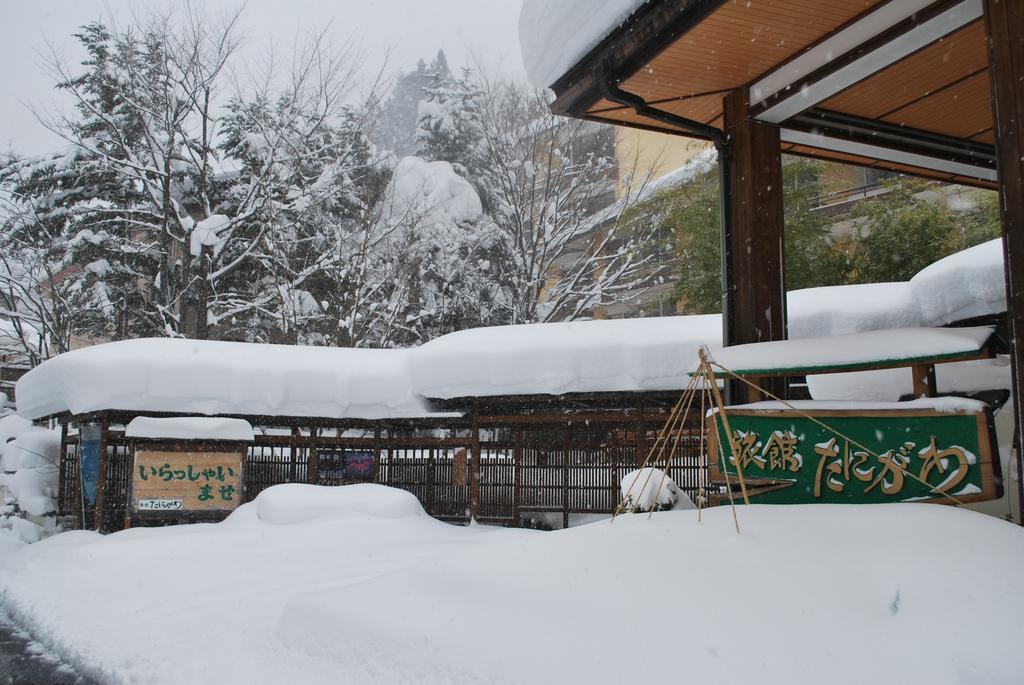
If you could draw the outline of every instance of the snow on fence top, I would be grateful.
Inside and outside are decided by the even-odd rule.
[[[835,335],[871,330],[923,326],[939,326],[974,317],[1000,313],[1006,311],[1002,240],[997,238],[941,259],[918,272],[910,281],[902,282],[823,287],[792,291],[787,294],[790,339]]]
[[[519,37],[522,56],[527,75],[533,84],[542,88],[550,86],[581,59],[613,30],[631,16],[646,0],[605,0],[601,3],[590,0],[562,0],[556,3],[549,0],[524,0],[519,20]]]
[[[428,416],[429,412],[413,393],[406,370],[407,351],[303,347],[176,339],[137,339],[98,345],[62,354],[33,369],[17,382],[18,413],[30,420],[68,411],[74,414],[103,410],[239,415],[377,419]]]
[[[160,418],[139,416],[131,420],[126,427],[125,436],[129,438],[154,439],[171,439],[252,442],[254,438],[253,428],[249,422],[241,419],[217,417],[176,417]]]
[[[716,348],[721,346],[721,319],[717,314],[639,319],[589,321],[480,328],[450,334],[426,343],[415,351],[415,363],[411,369],[414,386],[418,393],[431,398],[446,399],[460,397],[593,392],[673,390],[685,387],[690,364],[701,344]]]
[[[724,348],[713,354],[716,362],[729,370],[746,375],[769,375],[787,372],[804,373],[819,370],[869,368],[875,365],[890,365],[925,360],[945,359],[950,361],[959,356],[967,356],[978,352],[992,335],[993,328],[988,326],[965,328],[909,328],[871,331],[831,337],[790,340],[745,344]]]
[[[943,258],[926,267],[916,274],[909,282],[913,297],[920,307],[923,319],[931,325],[941,325],[955,321],[1005,311],[1006,307],[1002,239],[994,239]]]

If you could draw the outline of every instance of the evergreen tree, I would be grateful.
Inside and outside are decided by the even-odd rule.
[[[419,104],[426,96],[428,87],[435,82],[445,82],[451,80],[451,74],[444,51],[440,50],[429,66],[421,58],[413,71],[401,74],[397,77],[390,96],[381,108],[374,134],[374,142],[398,158],[417,153],[417,129],[419,117]]]

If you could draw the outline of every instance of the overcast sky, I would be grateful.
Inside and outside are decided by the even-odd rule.
[[[259,59],[271,43],[279,50],[287,49],[297,35],[329,25],[339,43],[353,36],[362,46],[366,56],[364,74],[373,76],[387,59],[389,71],[413,68],[418,58],[429,59],[443,47],[453,68],[479,61],[488,69],[516,78],[524,78],[516,31],[521,0],[250,0],[245,4],[242,25],[246,39],[244,59]],[[61,142],[38,123],[26,106],[66,107],[43,70],[41,53],[48,53],[50,43],[70,62],[81,58],[71,35],[80,25],[107,15],[124,16],[134,7],[158,6],[171,0],[141,2],[84,0],[6,0],[0,11],[0,151],[12,148],[23,155],[55,149]],[[230,11],[242,4],[235,0],[208,0],[199,3],[210,13]]]

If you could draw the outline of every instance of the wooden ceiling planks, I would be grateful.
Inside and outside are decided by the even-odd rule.
[[[640,96],[649,103],[682,95],[732,89],[744,86],[792,57],[820,38],[877,4],[877,0],[825,0],[810,6],[802,0],[734,0],[724,4],[622,84],[623,89]],[[695,99],[672,105],[670,111],[700,121],[709,121],[721,115],[720,98],[717,112],[708,113],[706,101]]]
[[[878,0],[753,0],[729,0],[662,50],[654,59],[620,84],[623,89],[644,99],[650,106],[705,124],[721,126],[723,94],[732,89],[748,87],[825,37],[885,3]],[[819,105],[821,109],[989,145],[993,142],[987,47],[983,23],[977,20],[836,94]],[[991,188],[991,183],[949,174],[801,146],[793,146],[795,153],[913,173],[933,178],[952,179]],[[587,118],[678,134],[672,126],[637,115],[633,111],[602,99],[586,109]]]
[[[881,119],[889,123],[939,133],[961,139],[967,139],[992,128],[991,89],[989,74],[986,70],[915,102]]]
[[[897,62],[871,77],[850,87],[822,103],[821,108],[852,114],[866,118],[881,118],[936,93],[963,79],[987,69],[987,54],[983,22],[975,21],[956,32]]]
[[[983,23],[978,20],[877,73],[821,103],[823,109],[886,122],[963,139],[969,139],[992,128],[989,75],[987,69],[987,50]]]

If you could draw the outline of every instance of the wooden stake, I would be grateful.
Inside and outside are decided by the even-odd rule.
[[[629,492],[633,492],[642,470],[646,468],[655,452],[661,447],[672,429],[676,424],[687,396],[691,395],[696,385],[696,377],[691,377],[690,381],[670,413],[669,417],[659,434],[654,445],[652,446],[629,487]],[[613,512],[610,522],[614,521],[625,503],[626,496],[623,496],[619,504]],[[645,489],[650,477],[649,472],[643,486]]]
[[[664,461],[663,473],[658,486],[657,492],[660,493],[665,481],[668,476],[668,469],[670,468],[672,456],[678,448],[679,443],[681,439],[681,433],[690,409],[693,403],[693,400],[696,395],[696,383],[692,383],[694,389],[691,393],[680,419],[675,428],[675,438],[671,449],[664,451],[663,449]],[[649,513],[649,519],[653,516],[654,510],[653,507]],[[656,461],[656,465],[662,461],[660,459]],[[641,492],[645,491],[642,488]]]
[[[749,504],[749,498],[745,483],[745,479],[734,439],[725,409],[725,406],[718,388],[717,379],[711,367],[705,350],[702,348],[699,353],[702,362],[702,366],[705,370],[709,384],[725,429],[731,453],[737,469],[737,473],[744,504]]]

